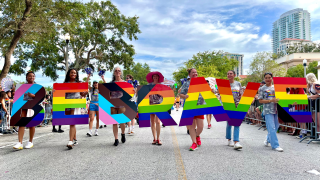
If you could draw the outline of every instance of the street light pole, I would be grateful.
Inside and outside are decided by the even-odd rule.
[[[306,72],[307,60],[305,59],[303,60],[304,72],[304,77],[306,77]]]
[[[67,43],[66,48],[66,61],[65,59],[66,65],[66,74],[68,71],[68,45],[70,41],[70,37],[68,33],[65,35],[66,45]]]

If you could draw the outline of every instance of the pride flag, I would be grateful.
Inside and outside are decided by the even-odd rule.
[[[222,104],[223,102],[223,107],[227,114],[230,119],[228,122],[230,126],[240,126],[242,122],[245,117],[247,112],[249,109],[255,95],[256,95],[260,85],[260,83],[255,83],[249,82],[243,95],[242,96],[240,101],[237,107],[235,105],[234,98],[232,93],[230,84],[229,80],[217,79],[216,80],[219,90],[221,96]]]
[[[41,105],[40,104],[44,99],[45,95],[45,91],[44,87],[38,84],[18,84],[16,88],[13,104],[11,121],[10,122],[11,126],[18,126],[33,127],[38,125],[43,121],[44,117],[44,111]],[[31,117],[21,117],[21,111],[22,109],[27,110],[32,109],[34,113],[35,114]],[[29,98],[27,94],[28,93],[35,94],[35,98],[31,100],[24,99],[25,94],[27,98]]]
[[[199,77],[197,78],[191,78],[191,80],[187,95],[189,95],[190,96],[186,99],[181,118],[179,126],[181,126],[192,125],[194,116],[204,115],[207,114],[211,114],[215,117],[216,121],[225,121],[229,120],[229,118],[219,101],[213,92],[212,92],[210,87],[204,77]],[[205,105],[197,105],[200,93],[204,99],[206,103]]]
[[[138,89],[139,89],[138,94],[138,98],[139,120],[139,127],[150,127],[150,115],[152,114],[156,114],[157,116],[162,122],[165,126],[170,126],[177,125],[177,124],[173,119],[168,112],[174,104],[175,100],[174,94],[173,90],[169,87],[162,84],[157,84],[155,85],[149,85],[139,86]],[[149,98],[153,95],[158,95],[162,96],[163,100],[160,104],[154,104],[150,105],[150,100]]]
[[[65,109],[70,108],[85,108],[86,106],[86,99],[65,99],[66,93],[70,93],[83,92],[88,91],[88,83],[54,83],[52,88],[56,91],[54,92],[53,93],[53,104],[52,125],[69,125],[84,124],[88,124],[88,114],[80,115],[66,115],[65,113]]]
[[[135,118],[137,113],[137,107],[135,104],[135,102],[131,101],[131,100],[134,95],[134,88],[130,83],[124,82],[114,82],[116,83],[111,83],[99,84],[99,116],[101,121],[107,125],[110,124],[119,124],[128,122]],[[111,114],[111,108],[116,106],[119,107],[123,107],[125,108],[125,112],[120,114]],[[122,96],[118,98],[111,98],[110,96],[112,91],[116,91],[121,92]]]
[[[289,111],[289,105],[294,105],[292,104],[297,103],[299,105],[307,105],[308,103],[308,99],[306,94],[287,94],[286,92],[286,88],[307,88],[306,79],[304,78],[296,78],[278,77],[274,77],[273,79],[276,98],[280,99],[277,106],[278,114],[279,117],[285,122],[292,122],[305,123],[312,122],[312,119],[311,112],[307,112]]]

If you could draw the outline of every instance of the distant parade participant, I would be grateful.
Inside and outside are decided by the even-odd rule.
[[[96,115],[96,128],[94,134],[94,136],[98,136],[99,122],[99,107],[98,100],[99,94],[98,85],[99,85],[98,81],[95,81],[94,79],[92,87],[89,87],[90,94],[91,100],[89,106],[89,119],[90,117],[89,126],[89,131],[87,134],[87,136],[91,137],[92,135],[92,130],[94,118]],[[92,74],[88,74],[87,81],[86,81],[88,84],[90,77],[90,75]],[[106,82],[103,75],[101,77],[104,82],[105,84]]]

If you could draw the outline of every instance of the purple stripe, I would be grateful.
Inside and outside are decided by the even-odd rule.
[[[195,117],[191,117],[187,118],[181,118],[179,126],[187,126],[192,125],[193,121],[193,118]]]
[[[73,125],[84,124],[88,124],[89,121],[88,118],[63,118],[59,119],[53,119],[52,125]]]
[[[150,119],[146,120],[139,120],[139,127],[150,127]]]
[[[229,125],[232,126],[240,126],[243,120],[244,119],[240,119],[230,118],[230,120],[228,122]]]
[[[214,117],[215,118],[217,122],[226,121],[228,121],[230,119],[228,115],[226,114],[228,113],[224,113],[222,114],[215,114]]]
[[[28,127],[33,127],[38,125],[43,121],[31,121],[25,126]]]
[[[313,122],[312,117],[311,115],[291,115],[294,119],[296,122],[301,123],[308,123]]]

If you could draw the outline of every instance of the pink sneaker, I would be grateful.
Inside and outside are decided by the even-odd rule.
[[[211,124],[209,124],[208,127],[208,129],[211,129]]]
[[[190,151],[193,151],[197,149],[197,144],[195,143],[194,142],[190,148]]]
[[[201,140],[199,135],[197,138],[196,136],[197,145],[200,146],[201,146]]]

